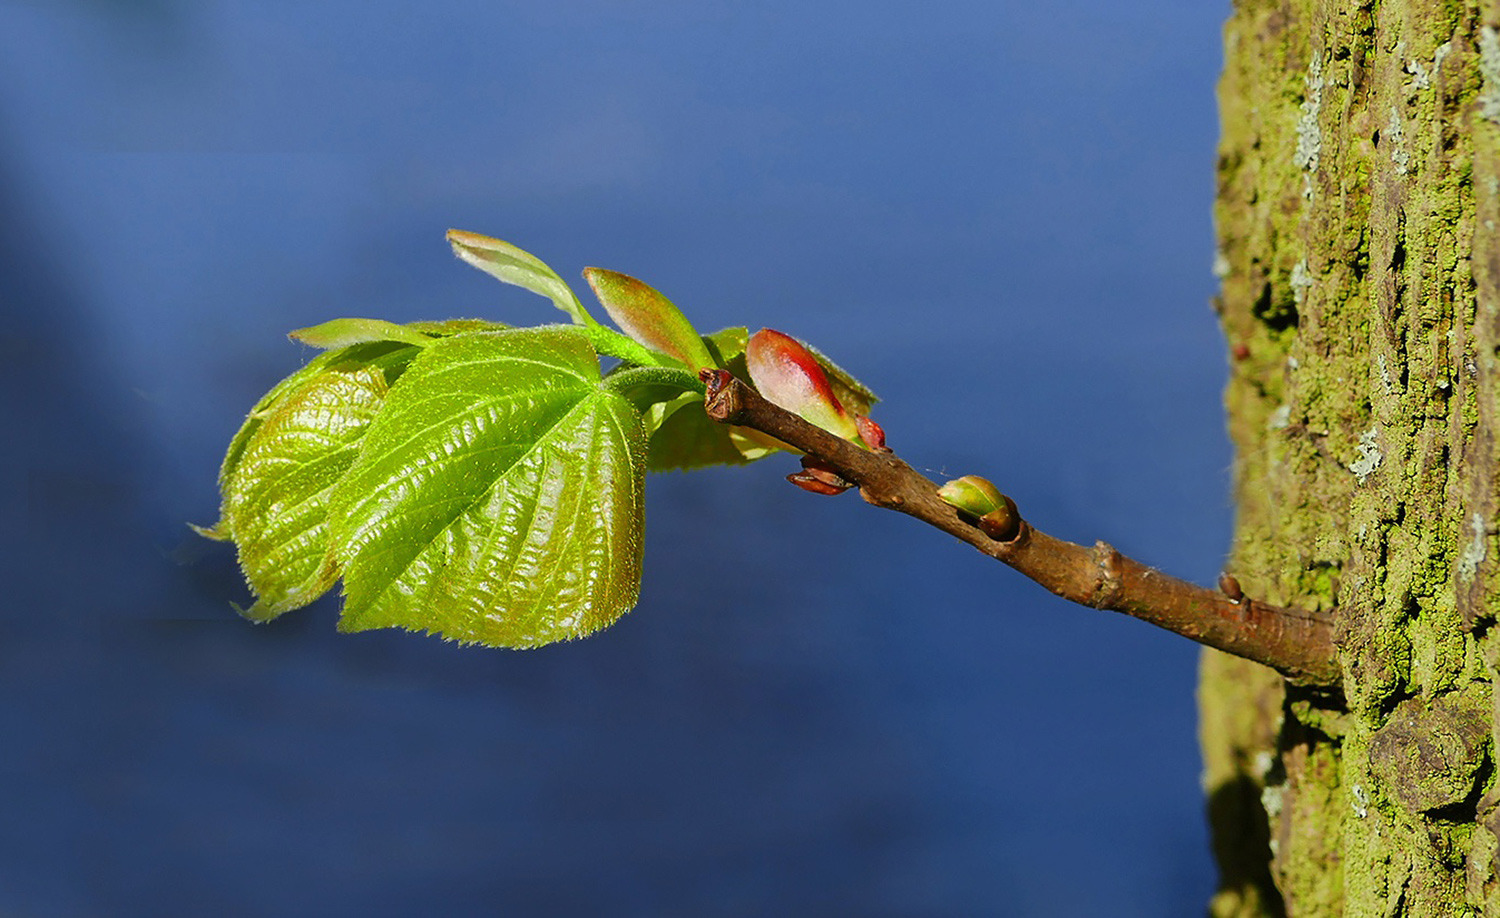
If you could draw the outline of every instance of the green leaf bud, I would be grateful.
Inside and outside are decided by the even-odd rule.
[[[1013,501],[1001,492],[988,480],[976,475],[967,475],[946,483],[938,489],[938,496],[964,514],[975,518],[978,526],[991,538],[1002,541],[1009,541],[1019,533],[1021,518]]]

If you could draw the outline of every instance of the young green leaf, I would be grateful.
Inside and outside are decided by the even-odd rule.
[[[346,368],[366,364],[380,363],[388,387],[416,354],[415,348],[398,342],[373,342],[322,353],[279,382],[256,403],[231,441],[221,466],[218,479],[221,491],[242,458],[247,445],[277,405],[313,377],[335,366]]]
[[[617,326],[632,338],[649,348],[668,355],[691,371],[717,366],[698,333],[673,303],[660,293],[640,280],[621,273],[589,266],[583,273],[600,302]]]
[[[423,350],[390,394],[366,435],[359,457],[335,489],[330,516],[331,539],[347,597],[339,627],[346,632],[397,626],[491,646],[530,647],[587,634],[611,623],[633,606],[638,596],[642,546],[645,437],[638,409],[601,381],[596,354],[581,330],[555,326],[460,335],[435,342]]]
[[[289,338],[311,346],[326,350],[377,341],[396,341],[419,346],[426,346],[432,339],[416,330],[384,320],[364,318],[341,318],[327,321],[315,326],[294,330],[288,333]]]
[[[338,576],[329,559],[326,532],[328,501],[334,485],[354,460],[361,438],[385,399],[389,375],[396,376],[417,350],[412,346],[383,344],[349,349],[307,372],[299,371],[246,423],[243,440],[237,438],[222,478],[223,502],[221,521],[210,533],[236,542],[241,568],[258,601],[244,615],[263,622],[313,601],[331,587]]]
[[[595,325],[600,324],[589,315],[571,289],[556,272],[535,256],[503,241],[467,231],[449,230],[447,236],[455,254],[462,260],[506,283],[516,285],[548,298],[578,324]]]

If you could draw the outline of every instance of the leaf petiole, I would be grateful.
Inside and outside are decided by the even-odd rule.
[[[689,392],[701,395],[706,388],[697,375],[676,367],[654,367],[636,366],[618,369],[607,376],[604,381],[607,386],[622,393],[630,389],[646,386],[674,388],[682,392]]]
[[[576,326],[599,354],[616,358],[643,368],[675,369],[681,367],[680,363],[671,357],[649,349],[624,334],[598,324]]]

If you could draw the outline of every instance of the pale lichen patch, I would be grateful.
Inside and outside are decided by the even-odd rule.
[[[1413,76],[1408,88],[1412,91],[1418,91],[1430,88],[1433,76],[1437,74],[1441,67],[1444,60],[1451,51],[1451,41],[1442,44],[1435,49],[1430,68],[1416,59],[1409,60],[1405,66],[1405,71]]]
[[[1485,559],[1487,552],[1487,530],[1483,515],[1476,512],[1470,517],[1470,540],[1466,545],[1458,560],[1457,574],[1460,582],[1467,584],[1473,580],[1477,573],[1479,566]]]
[[[1374,471],[1380,467],[1384,458],[1379,446],[1378,432],[1376,428],[1372,428],[1362,434],[1356,447],[1359,457],[1347,467],[1355,475],[1359,483],[1363,484]]]
[[[1405,175],[1410,171],[1410,154],[1407,149],[1400,114],[1395,106],[1391,106],[1389,110],[1389,119],[1386,127],[1385,138],[1389,142],[1391,160],[1398,174]]]
[[[1307,262],[1305,258],[1295,264],[1289,278],[1289,283],[1292,289],[1294,304],[1302,305],[1307,289],[1314,284],[1313,276],[1309,271]]]
[[[1411,86],[1413,90],[1422,90],[1430,87],[1431,81],[1430,75],[1426,67],[1420,61],[1412,60],[1406,64],[1405,71],[1412,75]]]
[[[1308,74],[1304,77],[1305,89],[1304,100],[1300,107],[1296,129],[1297,145],[1293,158],[1294,164],[1308,172],[1315,172],[1318,168],[1321,151],[1321,135],[1318,123],[1324,86],[1321,57],[1314,57],[1309,64]]]
[[[1483,117],[1500,124],[1500,35],[1495,28],[1487,26],[1480,29],[1479,44],[1479,69],[1484,84],[1479,96],[1480,112]]]
[[[1278,784],[1265,786],[1261,791],[1260,800],[1268,820],[1274,825],[1280,819],[1283,807],[1285,792],[1285,786]],[[1268,846],[1273,858],[1279,851],[1279,837],[1274,831],[1268,841]]]

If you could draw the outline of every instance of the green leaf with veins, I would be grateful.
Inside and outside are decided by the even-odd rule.
[[[232,440],[222,463],[218,480],[222,490],[229,475],[243,454],[246,444],[275,405],[290,392],[302,385],[311,377],[334,365],[349,365],[380,360],[386,355],[404,349],[407,345],[394,341],[376,339],[329,351],[314,359],[278,383],[257,402]],[[414,321],[406,327],[432,337],[441,337],[464,331],[495,330],[506,328],[503,324],[474,319]],[[391,384],[415,355],[415,351],[406,353],[402,359],[382,362],[387,384]],[[230,536],[218,532],[219,526],[208,529],[193,527],[209,538],[226,539]]]
[[[263,621],[314,600],[342,577],[346,599],[339,626],[345,632],[395,626],[493,646],[531,647],[590,633],[611,623],[634,605],[640,590],[644,471],[749,462],[783,446],[756,433],[711,422],[702,410],[702,385],[692,370],[713,364],[746,379],[744,327],[700,338],[673,305],[649,287],[624,275],[595,271],[590,278],[613,316],[651,347],[594,321],[558,275],[537,258],[500,240],[452,230],[448,236],[460,258],[505,281],[548,297],[578,324],[517,330],[485,320],[459,319],[398,325],[377,319],[341,318],[292,333],[295,339],[327,350],[275,386],[258,402],[230,444],[219,474],[224,503],[219,523],[199,533],[236,543],[247,580],[258,599],[245,615]],[[849,375],[815,352],[842,404],[864,414],[875,397]],[[622,361],[601,378],[600,354]]]
[[[333,351],[289,377],[258,404],[235,439],[221,475],[223,502],[220,523],[203,534],[235,540],[243,573],[258,599],[243,615],[263,622],[315,600],[332,586],[338,575],[329,561],[326,537],[328,501],[335,484],[353,462],[363,435],[385,399],[390,380],[396,378],[421,348],[405,344],[382,342]]]
[[[645,436],[639,410],[600,378],[596,353],[580,329],[552,327],[457,335],[426,346],[390,393],[370,427],[354,464],[335,488],[329,519],[333,560],[343,576],[346,601],[339,627],[346,632],[396,626],[493,646],[530,647],[584,635],[610,624],[633,606],[638,596],[642,548]]]
[[[265,420],[280,402],[314,376],[335,365],[353,366],[371,362],[387,354],[400,350],[410,351],[400,365],[401,369],[416,354],[409,346],[395,342],[380,342],[358,345],[323,353],[279,382],[261,398],[251,410],[232,440],[220,468],[219,481],[221,491],[242,458],[247,445]],[[212,530],[198,530],[211,536],[217,526]],[[394,381],[394,376],[387,375],[387,383]],[[399,376],[400,369],[390,367],[395,373]],[[229,538],[228,533],[216,537]]]

